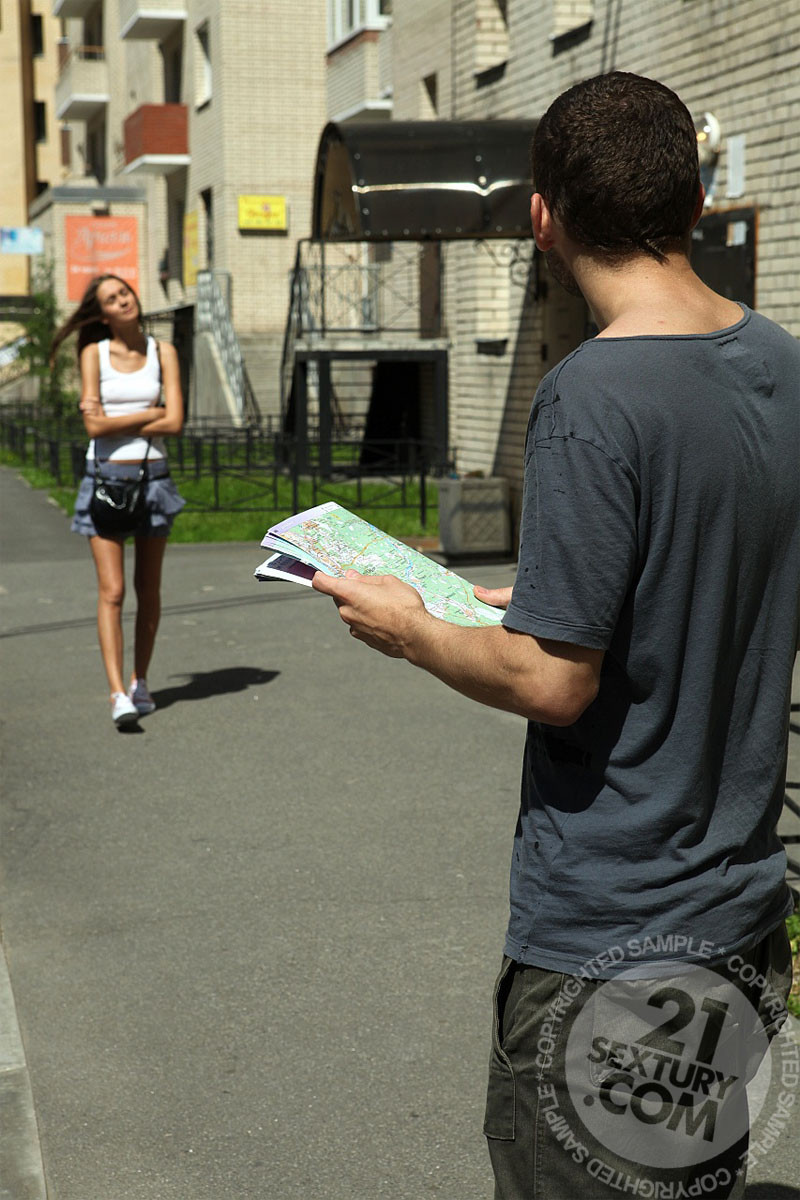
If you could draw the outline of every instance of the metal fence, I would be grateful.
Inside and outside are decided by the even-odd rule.
[[[312,438],[302,472],[298,470],[297,442],[276,428],[226,428],[190,430],[168,440],[170,470],[187,500],[186,512],[270,512],[289,513],[333,499],[351,509],[416,509],[423,529],[427,521],[430,468],[421,442],[364,440],[363,430],[355,427],[331,444],[331,462],[322,465],[317,438]],[[18,406],[0,411],[0,444],[22,463],[46,471],[60,487],[76,488],[85,470],[86,437],[81,425],[72,417],[59,428],[49,427],[44,417],[35,420]]]

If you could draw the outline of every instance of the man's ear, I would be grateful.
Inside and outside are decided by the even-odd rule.
[[[698,195],[692,217],[690,229],[694,229],[703,214],[706,194],[704,187],[701,182]]]
[[[533,234],[536,246],[540,251],[545,252],[553,247],[553,223],[550,211],[542,195],[534,192],[531,202],[531,221]]]

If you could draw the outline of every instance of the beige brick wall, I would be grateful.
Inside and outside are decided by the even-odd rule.
[[[181,98],[188,110],[190,166],[167,176],[124,172],[123,121],[143,103],[164,103],[164,62],[158,41],[119,40],[119,0],[102,0],[110,101],[106,112],[108,184],[146,189],[148,200],[140,225],[140,244],[143,248],[142,301],[147,310],[194,299],[194,289],[185,290],[177,273],[182,241],[177,204],[199,214],[200,267],[205,267],[206,234],[201,192],[211,188],[214,214],[214,267],[233,274],[234,321],[241,333],[264,332],[276,338],[282,332],[286,317],[288,278],[297,239],[310,233],[313,174],[318,139],[326,117],[325,0],[307,0],[300,10],[293,0],[265,0],[254,7],[250,0],[186,0],[188,17],[181,31],[168,39],[163,49],[183,48]],[[242,194],[276,194],[288,197],[289,234],[239,232],[237,196]],[[196,29],[207,22],[213,80],[211,98],[201,106],[196,103],[201,61]],[[86,122],[75,122],[73,177],[82,176],[86,141]],[[167,249],[172,275],[165,291],[159,279],[159,265]],[[82,20],[69,20],[66,27],[71,40],[80,43],[84,36]],[[123,211],[114,203],[113,216]]]
[[[332,121],[363,104],[366,99],[378,99],[378,74],[379,36],[376,32],[373,36],[358,36],[327,55],[326,77],[327,83],[327,110]]]
[[[584,25],[589,21],[593,19],[595,7],[594,0],[553,0],[552,9],[551,36],[556,37],[560,36]]]
[[[419,3],[415,0],[401,0],[394,7],[392,39],[394,118],[400,120],[421,119],[432,115],[427,109],[421,89],[422,80],[433,74],[437,76],[438,117],[445,119],[451,116],[451,0],[429,0],[425,3]]]
[[[43,32],[43,54],[34,59],[34,98],[46,104],[46,139],[36,148],[37,168],[37,179],[48,184],[58,183],[64,175],[61,164],[60,129],[55,115],[54,92],[57,75],[57,45],[60,23],[52,17],[52,0],[32,0],[31,13],[41,17]]]
[[[217,265],[232,272],[234,281],[234,321],[241,331],[269,330],[277,334],[283,332],[288,300],[288,273],[294,259],[296,240],[310,235],[313,179],[319,137],[326,119],[325,80],[325,6],[323,0],[306,0],[301,13],[293,0],[270,0],[263,20],[253,21],[253,7],[249,0],[224,0],[216,6],[224,15],[220,37],[220,112],[208,117],[219,122],[217,185],[219,200],[215,197],[218,248]],[[250,193],[286,195],[289,203],[289,234],[242,234],[237,227],[237,195]],[[196,191],[201,186],[195,171],[194,148],[202,139],[191,130],[192,158],[188,191]],[[211,162],[203,164],[211,182]]]
[[[3,168],[0,172],[0,225],[13,227],[28,226],[25,168],[25,139],[36,137],[31,118],[27,123],[23,110],[22,47],[19,4],[4,5],[0,27],[0,110],[3,116]],[[55,118],[54,93],[59,22],[53,19],[49,0],[32,0],[30,14],[42,17],[43,53],[32,60],[33,100],[45,103],[45,141],[32,144],[36,180],[47,183],[58,182],[60,175],[60,145],[58,123]],[[30,262],[27,256],[0,254],[0,294],[23,294],[28,291]],[[0,327],[0,344],[6,339],[5,331]]]
[[[4,168],[0,175],[0,224],[14,227],[27,224],[24,137],[20,64],[19,6],[15,4],[5,8],[0,26],[0,109],[4,116]],[[0,294],[22,294],[28,290],[28,260],[24,256],[1,254],[0,259]],[[5,333],[0,326],[0,341],[5,341]]]
[[[509,55],[509,37],[506,23],[497,0],[476,0],[473,33],[474,38],[473,53],[473,73],[477,74],[505,62]]]
[[[395,117],[419,117],[421,78],[435,70],[439,75],[440,114],[462,118],[536,117],[558,93],[579,79],[615,68],[656,77],[677,90],[695,116],[711,110],[721,122],[723,148],[717,174],[714,208],[757,206],[759,213],[757,257],[757,307],[800,336],[800,262],[797,196],[800,192],[800,7],[792,0],[642,0],[637,5],[619,6],[615,0],[547,5],[508,0],[508,61],[501,79],[478,88],[474,74],[480,28],[489,0],[395,0],[393,29]],[[584,335],[582,309],[551,284],[547,301],[523,304],[524,290],[507,280],[507,267],[478,266],[473,248],[453,243],[446,248],[445,313],[452,345],[450,381],[451,436],[461,469],[500,470],[518,482],[522,441],[531,397],[541,375]],[[475,352],[475,341],[483,328],[502,325],[494,279],[504,276],[507,291],[509,344],[505,358],[489,359]],[[744,195],[728,198],[727,137],[745,134],[746,160]],[[550,35],[584,23],[593,14],[589,35],[565,50],[553,45]]]

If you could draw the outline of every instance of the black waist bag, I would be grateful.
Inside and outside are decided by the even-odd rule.
[[[140,524],[146,513],[146,491],[148,478],[147,459],[150,442],[137,477],[131,480],[111,480],[102,478],[97,458],[95,462],[94,486],[89,508],[90,515],[97,532],[102,536],[117,536],[130,533]]]

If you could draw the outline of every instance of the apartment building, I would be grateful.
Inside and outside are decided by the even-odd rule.
[[[680,94],[695,118],[708,203],[692,245],[696,269],[719,291],[744,300],[800,335],[797,195],[800,184],[800,8],[791,0],[645,0],[630,6],[615,0],[393,0],[390,29],[340,42],[332,35],[346,0],[328,0],[328,112],[346,146],[349,126],[385,116],[390,94],[392,123],[412,123],[393,184],[384,177],[383,186],[409,188],[413,179],[421,197],[426,183],[411,162],[419,141],[412,127],[427,121],[455,122],[492,141],[482,122],[533,122],[557,94],[581,78],[619,68],[658,78]],[[541,376],[593,329],[584,302],[566,295],[549,278],[528,237],[465,236],[455,222],[437,246],[441,267],[435,283],[448,359],[447,437],[459,471],[505,475],[518,502],[523,438],[532,394]],[[341,154],[327,158],[332,195],[343,194]],[[353,151],[349,158],[353,194],[365,192],[364,183]],[[481,184],[482,175],[452,180],[452,193]],[[371,264],[380,248],[380,232],[359,233],[371,241]],[[435,233],[413,231],[423,245],[434,246]],[[420,306],[425,307],[425,270],[419,266]],[[332,245],[346,235],[331,221]],[[442,152],[446,152],[447,129],[441,128]],[[378,68],[370,76],[368,54]],[[430,190],[431,205],[442,198]]]
[[[60,131],[53,103],[57,63],[58,22],[51,16],[49,0],[17,0],[4,4],[0,23],[0,110],[3,114],[4,144],[4,164],[0,180],[0,226],[12,229],[28,227],[29,207],[38,195],[61,177]],[[30,289],[32,259],[27,254],[0,253],[0,296],[12,298],[27,295]]]
[[[325,117],[325,10],[323,0],[311,0],[299,6],[288,0],[53,0],[52,15],[60,21],[59,72],[55,92],[55,114],[64,133],[67,176],[31,204],[30,219],[42,228],[55,263],[58,292],[68,309],[97,270],[113,269],[136,285],[147,313],[198,307],[195,414],[240,419],[243,397],[230,393],[240,348],[262,411],[274,410],[290,268],[297,239],[309,233],[313,163],[319,132]]]

